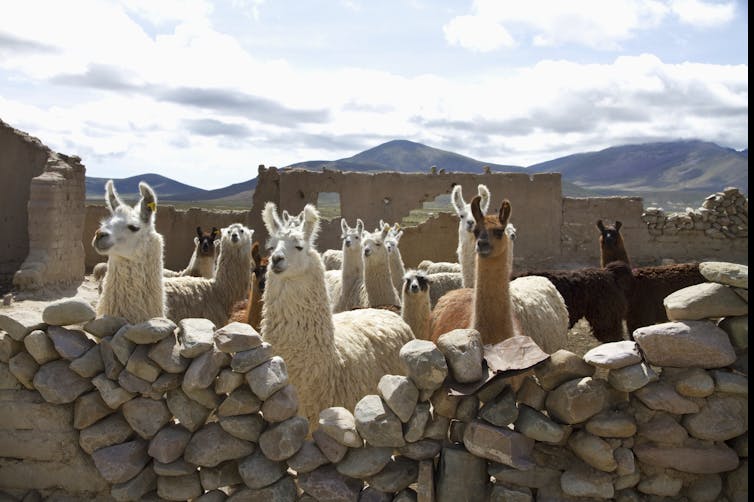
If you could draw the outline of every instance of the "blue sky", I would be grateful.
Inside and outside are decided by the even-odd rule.
[[[0,20],[0,119],[33,135],[56,151],[82,157],[89,176],[121,178],[152,171],[201,188],[217,188],[256,177],[258,164],[282,167],[299,161],[343,159],[392,139],[406,139],[493,163],[525,166],[571,154],[626,144],[683,139],[701,139],[739,150],[748,147],[748,3],[741,0],[493,0],[459,1],[276,0],[42,1],[5,2]]]

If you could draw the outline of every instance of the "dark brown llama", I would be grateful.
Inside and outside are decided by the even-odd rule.
[[[600,267],[605,268],[607,264],[613,261],[622,261],[630,266],[630,262],[620,230],[622,223],[616,220],[614,225],[604,225],[602,220],[598,220],[596,225],[600,232],[600,236],[599,240],[600,246]]]
[[[233,307],[230,315],[229,322],[242,322],[251,325],[254,329],[259,330],[261,324],[263,303],[262,299],[266,280],[266,274],[268,261],[268,257],[262,257],[259,251],[260,247],[259,243],[255,242],[252,247],[252,257],[254,265],[252,272],[252,278],[248,298],[236,303]]]

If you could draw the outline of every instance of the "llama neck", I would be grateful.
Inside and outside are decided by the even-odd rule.
[[[316,352],[332,352],[334,348],[334,328],[329,299],[325,283],[324,266],[316,250],[310,250],[309,254],[312,264],[307,272],[291,277],[280,276],[271,269],[268,273],[263,299],[261,333],[265,341],[271,344],[280,355],[288,362],[289,358],[297,364],[302,364]]]
[[[347,290],[349,291],[355,287],[359,287],[364,281],[364,263],[361,251],[352,250],[343,245],[343,259],[341,269],[341,280],[343,295]]]
[[[108,257],[108,269],[104,279],[102,293],[97,306],[97,316],[108,315],[126,318],[130,323],[140,323],[156,317],[165,317],[165,296],[163,284],[163,244],[162,237],[156,233],[148,237],[138,259],[131,259],[112,255]]]
[[[416,339],[426,340],[430,340],[430,300],[428,292],[416,294],[409,294],[403,291],[403,298],[401,310],[401,316],[410,327]]]
[[[218,258],[217,268],[212,283],[214,289],[218,291],[219,298],[225,298],[227,305],[224,306],[228,312],[233,304],[247,296],[250,281],[251,269],[251,256],[249,246],[239,246],[222,252]]]
[[[399,305],[400,301],[392,282],[389,265],[386,257],[371,256],[365,260],[365,284],[368,300],[371,307],[386,305]]]
[[[405,274],[405,269],[401,254],[397,245],[389,255],[389,265],[391,278],[394,288],[398,291],[400,291],[402,286],[402,279]]]
[[[252,279],[251,293],[249,301],[247,319],[249,324],[257,330],[259,331],[262,317],[263,302],[262,300],[263,292],[259,290],[259,286],[255,275]]]
[[[622,261],[626,263],[626,264],[630,264],[628,256],[624,246],[622,242],[619,242],[617,245],[609,249],[602,249],[601,258],[601,267],[604,268],[609,263],[613,261]]]
[[[214,275],[214,261],[215,261],[213,256],[201,256],[197,258],[195,268],[197,273],[199,277],[208,278],[212,278]]]
[[[467,288],[473,288],[475,283],[475,267],[476,259],[475,244],[476,242],[473,233],[467,231],[459,227],[459,244],[457,250],[457,254],[458,260],[461,266],[462,280],[462,287]]]
[[[472,327],[480,332],[483,344],[493,344],[507,339],[514,335],[513,329],[512,310],[509,287],[510,282],[510,262],[508,252],[493,258],[479,258],[476,262],[476,273],[472,313]]]

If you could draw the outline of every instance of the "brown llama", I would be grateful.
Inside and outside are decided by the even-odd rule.
[[[228,322],[240,322],[248,324],[258,331],[261,325],[263,301],[262,299],[266,280],[268,257],[262,257],[259,251],[260,247],[259,242],[254,242],[251,252],[254,265],[252,272],[251,284],[249,291],[248,298],[238,302],[233,306]]]
[[[600,236],[599,240],[600,246],[600,264],[601,268],[605,268],[607,264],[613,261],[621,261],[630,266],[630,263],[622,235],[620,233],[620,229],[622,225],[621,221],[615,221],[614,225],[604,225],[602,220],[598,220],[596,225],[600,232]]]
[[[565,345],[568,327],[568,313],[562,296],[550,281],[542,277],[525,277],[510,282],[513,247],[513,232],[507,230],[512,207],[508,201],[504,201],[498,214],[483,216],[479,206],[481,197],[477,196],[472,201],[472,211],[476,222],[475,229],[477,258],[475,268],[475,288],[464,288],[451,291],[441,297],[431,312],[431,340],[436,342],[441,335],[454,329],[471,327],[479,331],[484,345],[495,344],[516,335],[529,336],[544,352],[553,353]]]

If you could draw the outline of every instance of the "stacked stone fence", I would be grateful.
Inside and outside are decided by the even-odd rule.
[[[437,343],[414,339],[400,350],[407,376],[384,375],[374,393],[363,397],[353,409],[325,408],[311,437],[307,420],[297,415],[296,389],[289,382],[284,360],[248,324],[232,323],[219,329],[206,319],[185,319],[176,324],[162,317],[132,326],[120,318],[96,317],[88,303],[75,299],[57,300],[38,313],[19,310],[0,312],[0,486],[7,500],[73,499],[118,500],[255,500],[452,501],[638,500],[747,501],[748,492],[748,270],[746,266],[706,262],[699,267],[709,281],[671,294],[664,303],[671,322],[637,329],[630,340],[599,345],[582,356],[563,350],[533,359],[526,365],[508,367],[530,372],[490,374],[492,357],[503,349],[483,348],[476,330],[456,330],[442,336]]]

